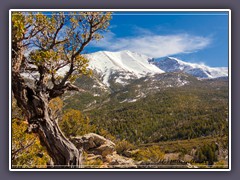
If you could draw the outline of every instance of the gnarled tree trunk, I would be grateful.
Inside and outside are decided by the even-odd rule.
[[[37,119],[38,124],[37,131],[38,136],[39,134],[40,141],[47,149],[48,153],[53,160],[55,168],[61,167],[68,168],[80,168],[81,162],[81,156],[82,152],[81,152],[76,148],[74,144],[69,141],[63,134],[59,128],[59,127],[56,121],[51,119],[47,114],[46,116],[41,119]]]
[[[17,100],[18,106],[25,111],[28,121],[29,125],[29,129],[33,132],[38,134],[41,144],[46,147],[47,151],[49,155],[52,159],[54,163],[54,167],[59,168],[59,167],[63,168],[80,168],[81,164],[81,158],[82,152],[76,148],[74,144],[66,138],[60,129],[58,125],[57,119],[54,119],[51,110],[48,105],[49,101],[49,96],[47,92],[42,89],[38,91],[39,90],[34,90],[26,85],[20,74],[13,71],[12,74],[12,88],[14,96]]]

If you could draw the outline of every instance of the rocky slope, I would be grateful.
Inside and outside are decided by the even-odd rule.
[[[85,153],[84,159],[83,160],[83,164],[84,168],[137,168],[137,166],[133,160],[133,159],[122,156],[116,153],[115,144],[111,141],[97,134],[93,133],[90,133],[83,136],[71,138],[74,143],[78,148],[82,148]]]

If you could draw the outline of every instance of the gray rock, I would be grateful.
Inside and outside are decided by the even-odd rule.
[[[111,141],[101,136],[94,133],[90,133],[83,136],[77,137],[72,138],[72,140],[77,147],[77,148],[81,148],[88,153],[98,155],[100,155],[104,157],[108,155],[109,154],[113,153],[115,150],[115,144]]]
[[[119,155],[115,152],[114,153],[109,155],[105,158],[108,163],[108,167],[111,168],[137,168],[137,166],[134,162],[133,159],[124,157]]]
[[[134,162],[133,159],[121,156],[117,154],[115,148],[115,144],[111,141],[101,136],[94,133],[90,133],[83,136],[75,137],[71,138],[71,140],[79,149],[83,149],[87,154],[85,158],[86,161],[92,161],[93,165],[91,166],[96,167],[93,162],[99,159],[103,161],[103,165],[99,165],[99,168],[137,168],[137,166]]]

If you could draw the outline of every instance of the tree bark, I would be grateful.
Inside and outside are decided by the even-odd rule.
[[[51,110],[48,105],[49,101],[49,96],[47,92],[42,89],[38,90],[34,90],[27,86],[24,81],[19,74],[12,71],[12,88],[15,99],[16,98],[18,105],[25,113],[27,117],[29,125],[29,131],[31,131],[38,134],[41,144],[46,148],[49,155],[52,159],[54,163],[54,167],[59,168],[81,168],[81,157],[82,153],[81,150],[77,149],[73,143],[66,138],[60,129],[58,123],[57,119],[54,119]]]
[[[40,122],[37,128],[37,133],[39,136],[41,144],[45,146],[47,149],[48,153],[52,159],[54,163],[54,167],[59,168],[80,168],[81,162],[81,158],[82,152],[75,147],[75,145],[66,138],[61,131],[56,121],[55,120],[51,120],[48,115],[42,119],[38,119]]]

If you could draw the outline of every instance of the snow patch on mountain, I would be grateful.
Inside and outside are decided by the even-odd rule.
[[[126,99],[120,102],[121,103],[127,102],[130,103],[135,102],[140,99]]]

